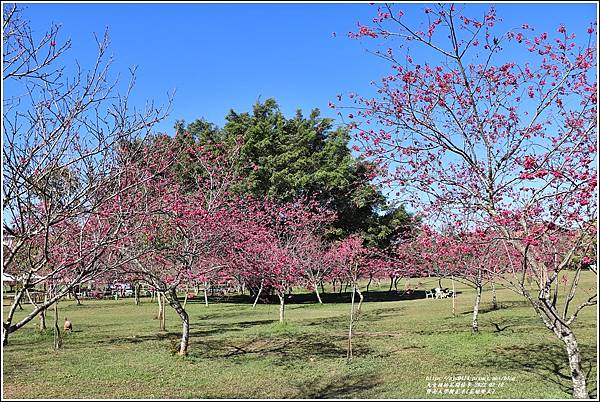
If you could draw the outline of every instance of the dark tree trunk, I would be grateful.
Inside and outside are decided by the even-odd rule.
[[[44,311],[41,311],[39,316],[40,322],[40,330],[44,331],[47,327],[46,322],[46,310],[42,310]]]
[[[46,314],[47,310],[45,309],[43,309],[40,313],[40,330],[46,330],[47,327],[46,322]],[[44,296],[44,303],[47,303],[48,297],[47,293],[45,293]]]
[[[138,283],[134,283],[133,289],[134,291],[134,301],[135,305],[139,305],[140,303],[140,284]]]
[[[62,340],[59,326],[58,321],[59,317],[58,312],[58,303],[57,301],[54,305],[54,349],[57,350],[61,348],[62,346]]]

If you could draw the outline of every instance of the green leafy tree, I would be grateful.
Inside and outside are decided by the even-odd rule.
[[[388,211],[385,198],[371,181],[374,174],[374,166],[367,161],[353,157],[349,147],[350,136],[345,128],[335,128],[332,119],[321,117],[318,109],[313,109],[307,118],[299,109],[293,118],[286,118],[273,98],[254,104],[252,111],[240,113],[231,110],[227,116],[225,126],[221,129],[203,120],[197,120],[186,126],[181,120],[176,125],[176,140],[203,146],[214,152],[222,152],[221,144],[225,149],[239,147],[235,171],[242,179],[233,189],[238,194],[285,202],[304,197],[315,198],[336,212],[338,217],[326,235],[331,238],[342,238],[355,233],[361,234],[367,242],[389,243],[392,234],[397,230],[392,226],[408,216],[402,208]],[[189,171],[189,164],[193,162],[184,157],[179,163]]]

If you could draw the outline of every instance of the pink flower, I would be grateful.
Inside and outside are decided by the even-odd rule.
[[[523,166],[526,169],[530,169],[534,168],[536,164],[536,160],[535,158],[530,156],[526,156],[524,159]]]

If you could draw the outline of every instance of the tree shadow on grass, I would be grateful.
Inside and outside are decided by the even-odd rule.
[[[372,323],[390,317],[396,317],[400,318],[400,311],[404,309],[403,307],[398,307],[394,308],[380,308],[369,310],[362,310],[355,326],[361,327],[367,323]],[[349,317],[346,313],[342,315],[315,318],[303,319],[300,321],[303,326],[315,326],[319,328],[328,328],[332,329],[336,328],[340,329],[342,328],[346,329],[349,323]]]
[[[527,347],[515,346],[498,349],[495,355],[486,360],[478,362],[478,367],[488,367],[496,369],[519,370],[524,370],[538,376],[542,382],[549,382],[556,385],[565,393],[572,394],[573,390],[566,352],[564,348],[559,345],[540,344]],[[594,347],[579,345],[583,357],[582,368],[585,374],[589,392],[591,398],[595,398],[597,394],[597,383],[590,381],[596,379],[593,371],[597,357],[597,351]]]
[[[388,302],[409,300],[426,299],[426,294],[425,290],[415,290],[410,292],[396,291],[372,291],[367,292],[363,290],[364,302]],[[298,293],[286,296],[286,304],[317,304],[318,302],[315,293]],[[321,293],[320,295],[324,304],[350,303],[351,297],[351,292],[345,292],[339,293]],[[250,304],[254,304],[254,298],[247,295],[232,295],[219,298],[219,303]],[[275,295],[266,295],[260,299],[259,304],[279,304],[279,298]],[[457,296],[463,292],[456,292]]]
[[[278,320],[270,319],[262,319],[258,320],[239,321],[224,323],[216,323],[208,321],[196,323],[191,322],[192,329],[195,330],[199,328],[201,329],[198,331],[201,335],[214,334],[222,334],[231,331],[239,331],[250,328],[255,326],[259,326],[271,324],[275,323]]]
[[[242,331],[247,328],[257,325],[264,325],[273,323],[276,320],[256,320],[254,321],[246,321],[231,323],[216,324],[212,323],[203,328],[199,325],[191,323],[190,339],[197,338],[203,338],[213,336],[222,335],[227,332],[233,332]],[[96,341],[97,344],[124,344],[128,343],[133,344],[149,341],[159,341],[169,339],[177,342],[181,337],[180,323],[173,324],[173,330],[161,331],[157,330],[155,333],[144,335],[114,336]]]
[[[321,378],[310,380],[305,382],[299,386],[297,394],[291,397],[301,399],[349,399],[357,396],[355,395],[362,391],[371,389],[383,383],[374,373],[352,373],[345,375],[338,375],[324,382]]]
[[[339,358],[345,356],[346,350],[342,345],[344,341],[344,337],[329,336],[322,334],[293,334],[274,337],[255,337],[248,339],[224,339],[220,338],[204,339],[193,345],[193,351],[191,355],[198,358],[230,358],[242,356],[274,357],[281,362],[312,361],[320,359]],[[372,351],[364,346],[355,346],[356,354],[368,354]]]
[[[516,308],[529,307],[530,303],[526,300],[521,300],[517,301],[507,301],[499,302],[495,309],[490,303],[484,307],[480,307],[479,312],[480,314],[484,314],[492,312],[496,312],[501,311],[507,309]],[[472,314],[472,311],[462,312],[461,314]]]

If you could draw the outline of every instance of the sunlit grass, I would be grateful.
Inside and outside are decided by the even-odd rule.
[[[544,326],[522,297],[506,289],[498,289],[499,309],[490,310],[491,292],[485,289],[480,318],[480,335],[470,333],[471,307],[474,297],[472,289],[457,284],[456,315],[452,317],[452,300],[397,300],[387,295],[388,284],[372,285],[356,328],[353,362],[345,360],[349,304],[347,295],[325,295],[326,305],[313,304],[311,294],[294,294],[302,303],[286,305],[286,323],[278,323],[278,304],[259,304],[253,309],[251,303],[221,303],[204,306],[200,300],[188,302],[187,309],[191,318],[191,340],[189,357],[175,355],[181,328],[174,311],[167,310],[167,332],[158,331],[157,308],[148,298],[136,307],[131,300],[84,301],[83,307],[70,300],[60,302],[60,321],[66,316],[73,322],[75,332],[65,335],[63,350],[52,350],[52,332],[36,330],[37,319],[10,337],[10,343],[4,350],[4,397],[17,398],[433,398],[427,391],[428,376],[470,375],[509,376],[516,378],[495,391],[494,398],[570,398],[570,382],[563,346]],[[592,395],[596,395],[596,309],[590,308],[582,312],[575,326]],[[581,288],[596,288],[595,276],[585,274]],[[422,288],[436,287],[437,279],[425,279]]]

